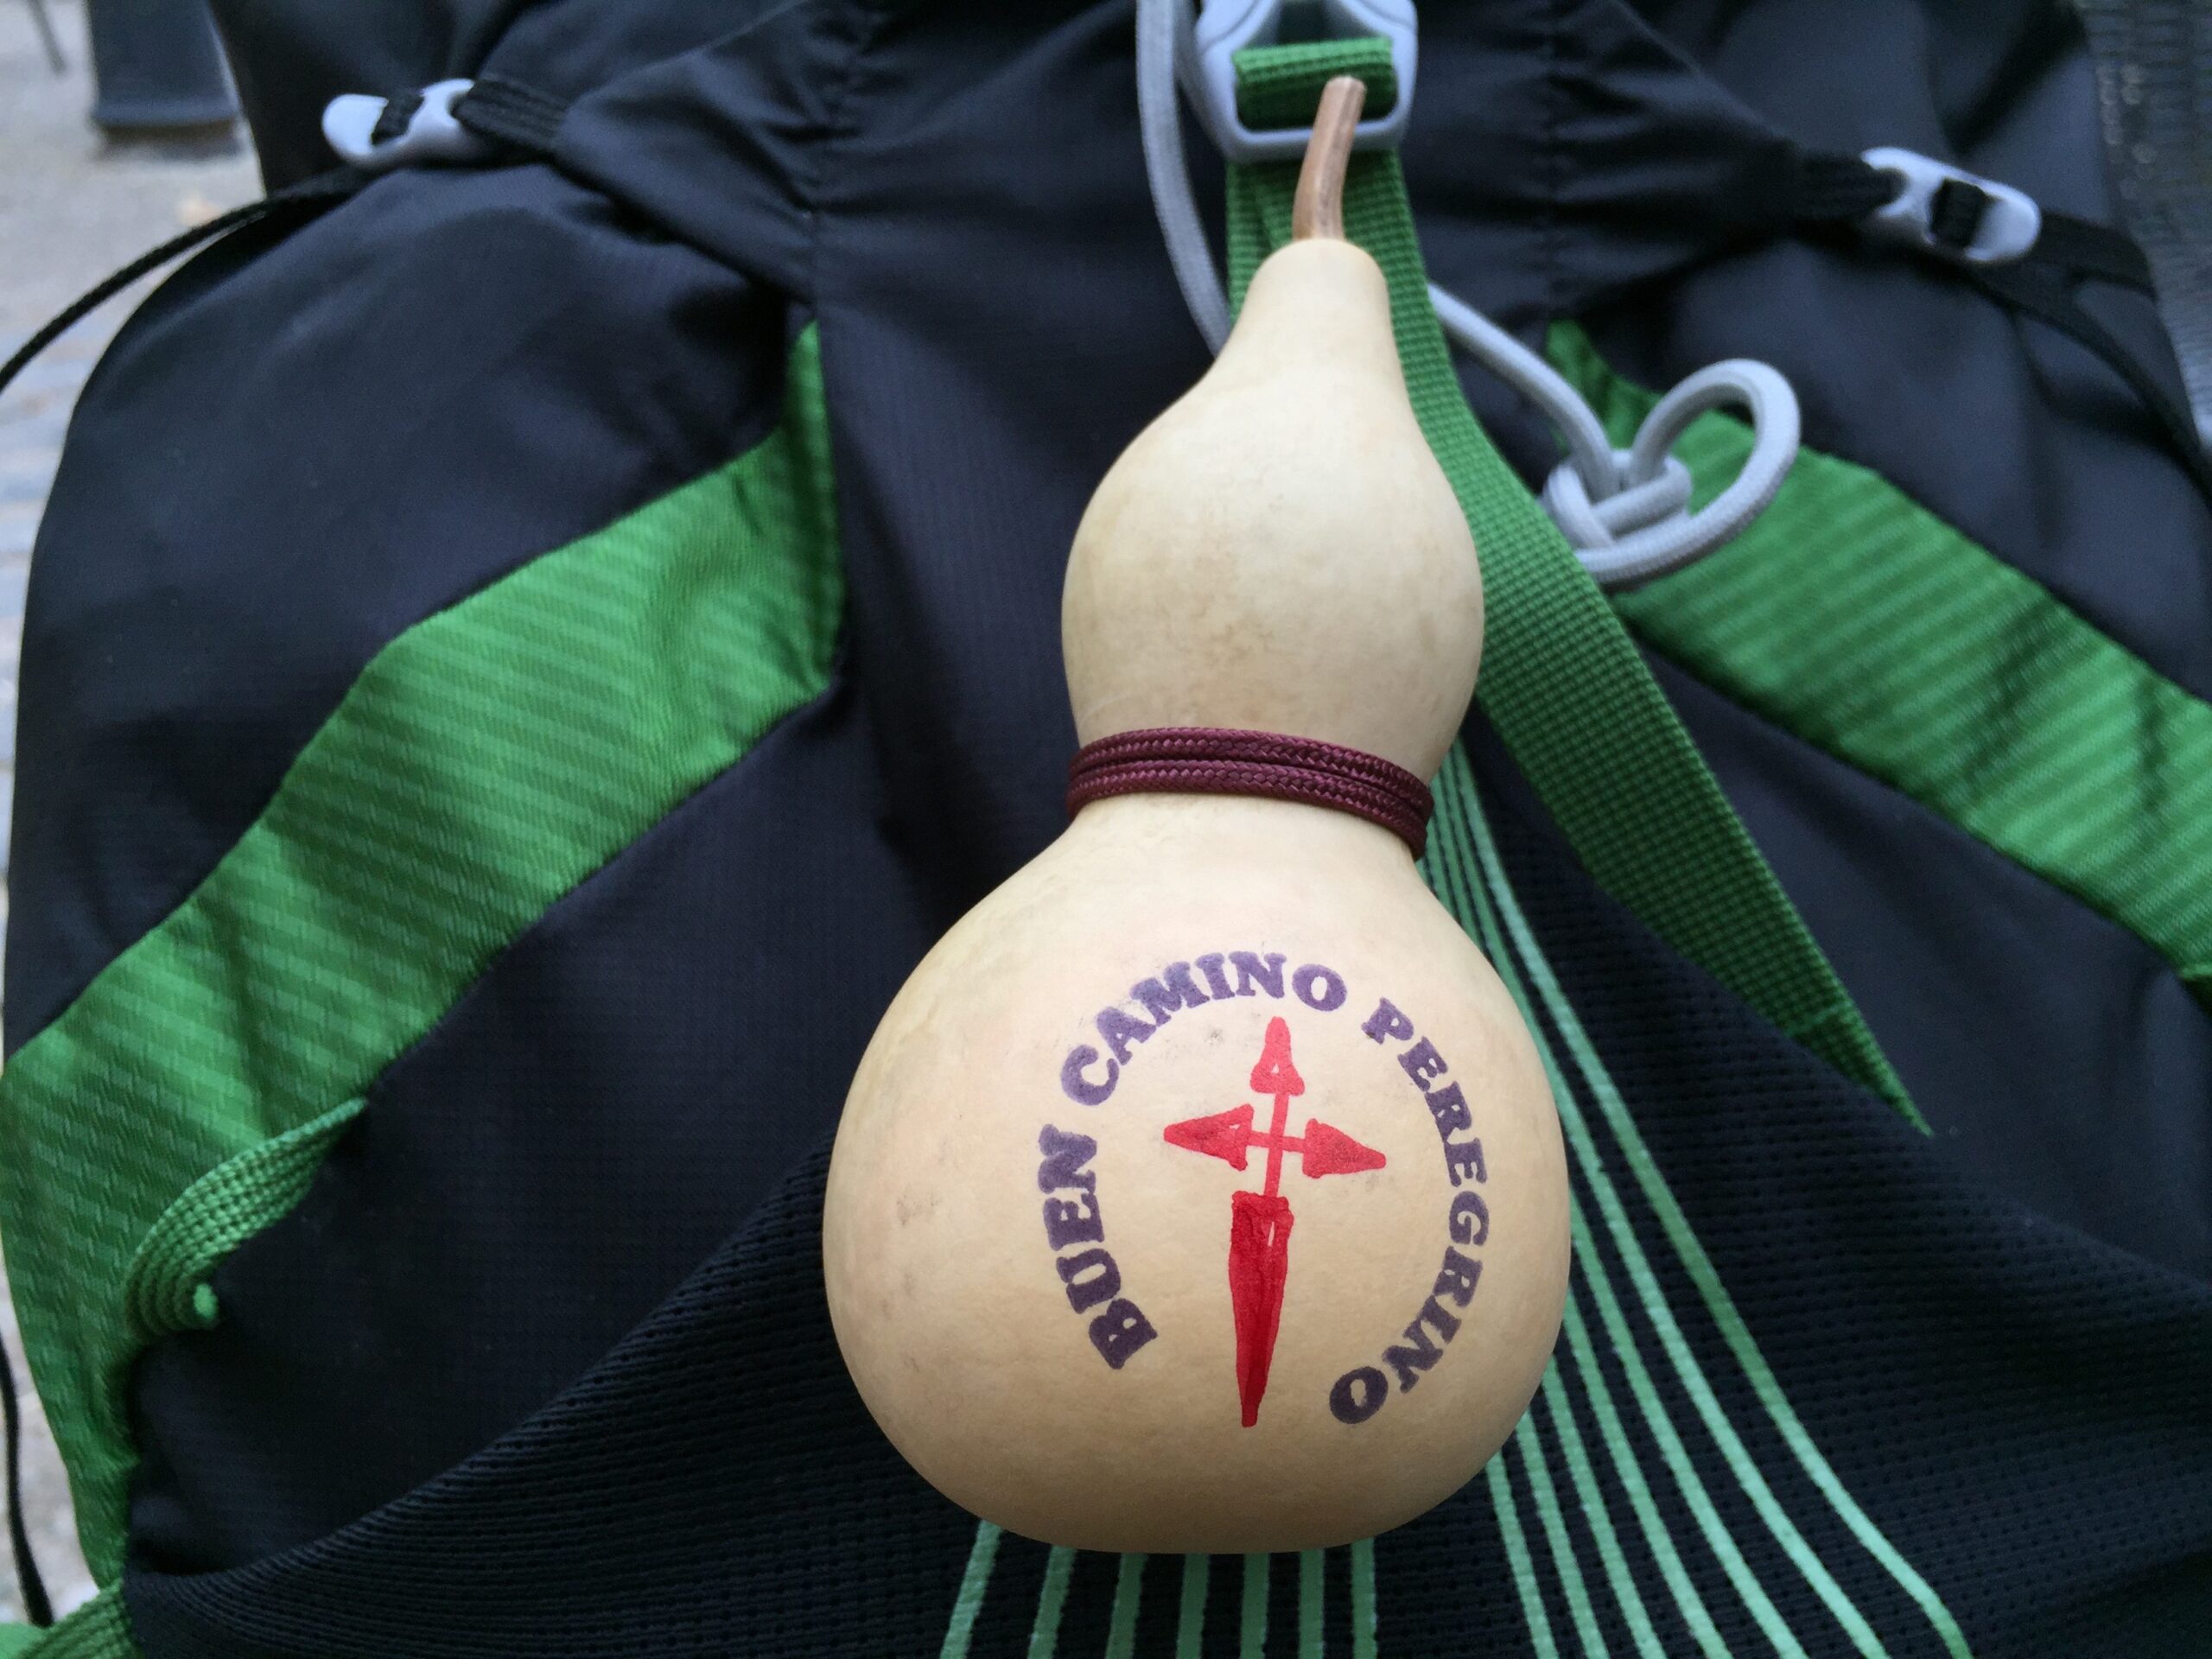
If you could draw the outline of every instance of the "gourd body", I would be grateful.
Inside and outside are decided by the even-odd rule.
[[[1093,801],[1056,842],[967,915],[921,963],[886,1015],[854,1080],[833,1159],[824,1217],[824,1269],[837,1338],[861,1395],[893,1443],[940,1491],[988,1520],[1057,1544],[1110,1551],[1238,1553],[1336,1545],[1408,1521],[1465,1483],[1510,1433],[1538,1383],[1557,1332],[1568,1264],[1565,1160],[1542,1066],[1497,975],[1423,884],[1402,842],[1364,819],[1302,803],[1160,793]],[[1462,516],[1406,404],[1380,272],[1344,243],[1298,243],[1261,268],[1230,344],[1208,377],[1135,442],[1093,497],[1069,563],[1063,636],[1079,736],[1191,725],[1291,734],[1361,749],[1431,777],[1465,711],[1480,652],[1480,577]]]
[[[1567,1267],[1560,1143],[1538,1059],[1491,969],[1418,879],[1404,848],[1382,829],[1325,809],[1263,800],[1134,796],[1086,806],[1066,835],[965,918],[926,958],[887,1015],[855,1080],[833,1169],[825,1261],[840,1342],[862,1396],[896,1447],[946,1496],[1018,1533],[1078,1548],[1162,1553],[1303,1549],[1363,1538],[1414,1517],[1463,1484],[1510,1431],[1538,1382],[1557,1330]],[[1243,1425],[1230,1261],[1233,1192],[1263,1185],[1266,1149],[1251,1147],[1244,1168],[1163,1138],[1168,1125],[1251,1105],[1263,1129],[1273,1103],[1249,1082],[1272,1020],[1283,1020],[1303,1091],[1290,1101],[1293,1136],[1317,1119],[1383,1158],[1381,1167],[1314,1176],[1287,1154],[1279,1182],[1293,1213],[1279,1330],[1255,1423]],[[1154,1027],[1115,1064],[1096,1019],[1110,1007]],[[1206,1001],[1148,1006],[1128,993],[1144,979]],[[1071,1055],[1086,1050],[1077,1087],[1111,1092],[1087,1105],[1063,1085]]]

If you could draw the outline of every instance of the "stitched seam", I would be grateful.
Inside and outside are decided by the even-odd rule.
[[[838,151],[857,134],[857,126],[847,120],[865,58],[874,46],[889,16],[890,6],[873,6],[865,0],[855,0],[853,10],[858,16],[849,48],[825,104],[825,141],[822,145],[804,208],[810,222],[807,265],[810,292],[807,297],[817,308],[823,285],[821,274],[826,219],[824,207],[831,168]]]

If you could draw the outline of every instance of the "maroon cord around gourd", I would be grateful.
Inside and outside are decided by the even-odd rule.
[[[1370,821],[1396,834],[1418,857],[1423,850],[1433,802],[1427,785],[1419,777],[1384,759],[1355,749],[1300,736],[1216,728],[1173,728],[1123,732],[1082,747],[1071,765],[1066,805],[1071,817],[1087,802],[1107,797],[1143,792],[1185,792],[1249,795],[1332,808]]]

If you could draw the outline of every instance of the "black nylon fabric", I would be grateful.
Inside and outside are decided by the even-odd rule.
[[[1784,851],[1794,899],[1868,1020],[1879,1032],[1902,1033],[1907,1084],[1939,1112],[1936,1130],[1963,1163],[2030,1209],[2202,1281],[2212,1281],[2212,1113],[2184,1109],[2195,1080],[2212,1076],[2212,1027],[2168,963],[2146,944],[1899,793],[1766,724],[1662,661],[1655,670],[1759,845]],[[2022,1109],[2040,1102],[2072,1103],[2073,1109]],[[1957,971],[1961,958],[1979,964],[1971,976]]]
[[[23,631],[4,1022],[10,1052],[53,1019],[96,973],[181,902],[245,830],[368,659],[399,632],[540,553],[582,536],[738,454],[776,418],[785,303],[697,252],[648,234],[618,207],[539,168],[388,178],[275,245],[257,226],[201,253],[133,317],[90,379],[66,447],[35,550]]]
[[[305,1202],[218,1270],[220,1325],[149,1352],[137,1376],[146,1459],[133,1501],[133,1536],[153,1560],[195,1569],[249,1562],[334,1529],[459,1462],[568,1386],[668,1294],[831,1128],[876,1014],[943,925],[877,835],[872,731],[850,692],[836,691],[798,714],[548,912],[370,1092],[367,1110],[333,1149]]]
[[[929,1491],[877,1434],[837,1363],[822,1291],[817,1232],[824,1157],[808,1159],[734,1237],[578,1386],[475,1458],[340,1532],[230,1572],[184,1577],[139,1565],[129,1578],[132,1624],[149,1656],[237,1659],[407,1656],[918,1655],[937,1652],[975,1533],[974,1521]],[[1044,1546],[1004,1538],[969,1650],[979,1658],[1027,1654],[1046,1564]],[[1059,1630],[1061,1652],[1099,1651],[1109,1623],[1119,1560],[1085,1554],[1073,1564]],[[1496,1606],[1511,1596],[1503,1556],[1471,1489],[1433,1519],[1439,1554],[1472,1535],[1479,1549],[1450,1576],[1455,1591],[1470,1580]],[[1212,1563],[1203,1652],[1224,1659],[1242,1651],[1242,1561],[1219,1557]],[[1150,1562],[1136,1653],[1170,1651],[1179,1591],[1179,1560]],[[1296,1652],[1299,1622],[1294,1558],[1279,1558],[1270,1576],[1268,1653]],[[1348,1593],[1341,1560],[1330,1572],[1340,1625]]]
[[[936,1652],[972,1532],[912,1482],[857,1416],[821,1323],[806,1176],[768,1202],[830,1125],[873,1019],[930,937],[1056,833],[1071,731],[1057,652],[1065,545],[1096,476],[1205,362],[1161,254],[1135,139],[1130,9],[1116,2],[450,6],[411,19],[276,0],[226,17],[270,176],[322,167],[310,130],[321,96],[489,68],[575,99],[553,168],[398,174],[279,246],[249,236],[198,260],[127,331],[88,390],[41,542],[26,648],[8,1036],[20,1044],[185,893],[236,838],[363,660],[418,617],[735,454],[772,418],[794,305],[819,319],[850,595],[841,685],[549,914],[384,1081],[296,1211],[218,1270],[222,1325],[158,1344],[139,1368],[131,1609],[150,1659],[181,1653]],[[1486,749],[1516,878],[1748,1321],[1845,1483],[1967,1621],[1976,1654],[2182,1653],[2205,1620],[2202,1434],[2202,1103],[2212,1095],[2204,1018],[2127,941],[1985,852],[1675,681],[1670,688],[1940,1135],[1913,1138],[1599,904]],[[1434,276],[1514,327],[1584,314],[1621,368],[1655,385],[1723,355],[1766,355],[1794,379],[1813,442],[1872,464],[2200,691],[2204,515],[2140,410],[2103,367],[1905,256],[1777,238],[1794,137],[1821,148],[1944,143],[2071,212],[2103,214],[2078,41],[1945,60],[1951,34],[1831,28],[1783,0],[1694,14],[1599,0],[1425,8],[1422,83],[1405,161]],[[1385,1652],[1523,1652],[1529,1639],[1482,1484],[1376,1548]],[[1899,1654],[1936,1650],[1918,1611],[1806,1486],[1701,1314],[1685,1337],[1799,1524]],[[1839,1651],[1840,1630],[1706,1448],[1717,1505],[1809,1652]],[[1045,1552],[1007,1541],[974,1651],[1025,1652]],[[1476,409],[1532,480],[1556,451],[1529,411],[1470,368]],[[1071,1577],[1063,1652],[1100,1649],[1113,1573],[1087,1557]],[[1709,1555],[1688,1567],[1732,1645],[1764,1640]],[[1209,1586],[1209,1651],[1237,1618],[1236,1573],[1220,1562]],[[1270,1652],[1294,1650],[1295,1586],[1270,1578]],[[1170,1593],[1152,1567],[1138,1653],[1156,1652]],[[1972,1446],[1940,1461],[1910,1422],[1924,1413]],[[1671,1301],[1698,1304],[1639,1211]],[[1553,1628],[1576,1627],[1535,1536]],[[1664,1483],[1654,1500],[1679,1538],[1699,1523]],[[1564,1523],[1588,1573],[1599,1541],[1575,1512]],[[1592,1616],[1616,1651],[1631,1638],[1603,1597]],[[1649,1606],[1671,1594],[1642,1557],[1630,1566]],[[2098,1452],[2149,1496],[2128,1513]],[[1218,167],[1193,150],[1201,200],[1218,200]],[[1882,1240],[1853,1230],[1875,1193]]]

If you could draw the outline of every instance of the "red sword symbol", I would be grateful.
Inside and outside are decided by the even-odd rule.
[[[1306,1085],[1293,1065],[1288,1026],[1279,1016],[1269,1020],[1262,1056],[1249,1077],[1252,1090],[1274,1097],[1271,1127],[1266,1134],[1255,1133],[1253,1105],[1169,1124],[1162,1133],[1170,1144],[1221,1159],[1240,1172],[1247,1167],[1249,1149],[1262,1146],[1268,1154],[1263,1188],[1233,1192],[1228,1268],[1236,1337],[1236,1364],[1243,1427],[1254,1427],[1266,1386],[1279,1326],[1288,1266],[1287,1244],[1294,1220],[1288,1200],[1279,1191],[1284,1153],[1298,1153],[1303,1173],[1312,1178],[1384,1167],[1385,1155],[1317,1119],[1309,1119],[1302,1137],[1287,1135],[1290,1096],[1304,1093]]]

